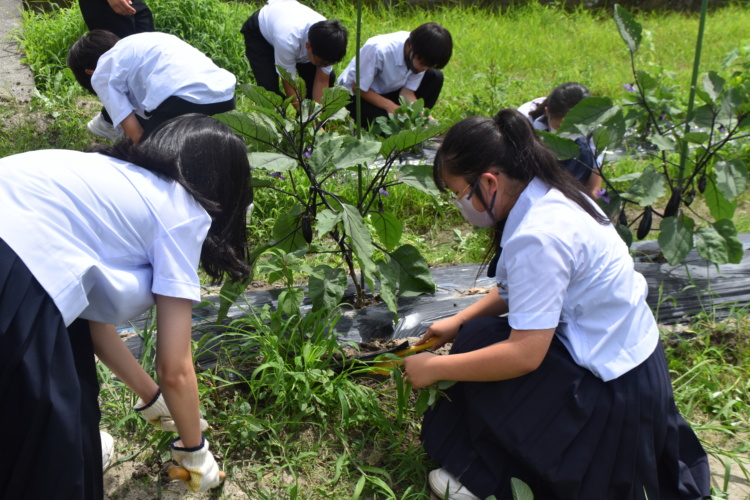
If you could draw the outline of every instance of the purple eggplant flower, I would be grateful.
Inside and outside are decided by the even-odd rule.
[[[632,84],[628,83],[624,83],[623,86],[627,92],[634,92],[636,91],[636,87]]]
[[[389,192],[384,188],[381,187],[379,191],[379,194],[386,196],[390,196]]]
[[[303,152],[304,157],[309,159],[311,157],[312,149],[313,148],[308,148]]]
[[[288,180],[279,172],[273,172],[269,174],[271,178],[276,178],[283,181],[286,180]]]
[[[727,130],[725,126],[724,125],[720,125],[718,130],[722,133],[727,133]]]
[[[605,203],[610,203],[610,199],[607,195],[606,197],[607,190],[605,189],[601,189],[596,192],[597,197],[602,199]]]

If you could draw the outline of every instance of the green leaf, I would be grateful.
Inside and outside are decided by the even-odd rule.
[[[273,238],[280,242],[275,246],[287,252],[292,252],[306,246],[307,244],[303,236],[299,223],[299,219],[303,209],[300,204],[295,204],[290,211],[279,216],[275,222],[272,231]]]
[[[512,487],[513,500],[533,500],[534,498],[532,491],[528,485],[520,479],[513,477],[511,480],[511,489]]]
[[[714,111],[712,106],[708,105],[704,105],[695,109],[692,116],[689,121],[691,126],[702,129],[709,129],[714,127]]]
[[[282,67],[276,64],[276,68],[282,80],[286,82],[295,92],[301,100],[304,100],[306,95],[306,85],[303,79],[299,77],[298,72],[293,78],[289,71]]]
[[[623,8],[619,4],[615,4],[614,13],[614,18],[620,35],[627,45],[629,50],[632,55],[636,53],[640,45],[642,37],[642,26]]]
[[[309,295],[313,306],[313,310],[331,310],[340,304],[347,286],[347,278],[345,270],[340,268],[332,268],[327,265],[319,265],[314,267],[310,276],[308,284]]]
[[[733,216],[737,207],[737,202],[729,201],[723,194],[721,190],[716,187],[716,182],[709,176],[705,192],[703,194],[707,205],[714,220],[728,219],[732,219]]]
[[[262,87],[247,83],[239,86],[236,90],[248,97],[252,102],[261,107],[271,109],[276,109],[280,107],[283,101],[282,97],[276,93],[269,91]]]
[[[248,160],[252,168],[258,168],[267,170],[273,172],[283,172],[293,170],[298,165],[296,160],[284,154],[265,152],[256,152],[254,153],[248,153]]]
[[[389,252],[400,242],[403,230],[403,226],[400,220],[393,214],[389,212],[375,212],[369,214],[370,219],[377,235],[380,241]]]
[[[579,153],[579,147],[574,140],[560,136],[555,133],[539,130],[537,133],[544,144],[554,152],[558,160],[566,160],[577,157]]]
[[[374,140],[360,139],[350,136],[345,136],[341,147],[337,152],[333,160],[335,168],[341,169],[362,164],[372,164],[377,156],[381,146],[380,142]]]
[[[346,88],[340,85],[335,85],[337,86],[324,88],[321,102],[323,110],[318,118],[321,122],[332,118],[350,102],[352,96]]]
[[[220,293],[220,299],[219,308],[217,316],[217,323],[220,323],[226,319],[230,308],[236,301],[237,298],[241,295],[252,280],[252,278],[248,278],[247,280],[237,281],[226,281],[222,286]]]
[[[213,116],[218,120],[231,128],[236,133],[247,138],[269,144],[277,144],[281,138],[274,122],[270,117],[257,112],[251,113],[245,113],[235,110]]]
[[[318,142],[310,156],[309,161],[310,170],[315,175],[319,177],[323,176],[333,168],[333,160],[336,153],[341,147],[345,139],[345,136],[334,136],[325,138],[327,140]]]
[[[372,258],[375,253],[370,234],[359,211],[353,206],[346,204],[342,204],[343,212],[343,216],[342,221],[345,234],[350,241],[355,254],[360,262],[363,272],[371,274],[375,271],[375,265]]]
[[[716,175],[716,182],[718,188],[727,200],[732,201],[738,196],[746,191],[748,186],[748,172],[740,158],[729,161],[720,161],[715,164],[714,168]]]
[[[642,175],[631,183],[623,197],[635,201],[641,206],[645,207],[653,204],[666,193],[667,183],[663,174],[656,171],[651,164],[643,170]]]
[[[620,109],[619,106],[614,106],[611,99],[606,97],[591,97],[582,100],[572,109],[566,114],[558,131],[558,135],[567,133],[571,134],[588,136],[596,127],[610,119],[616,115]]]
[[[695,243],[700,256],[706,260],[718,264],[723,264],[729,262],[729,250],[727,242],[721,234],[712,226],[705,226],[697,229],[695,236]]]
[[[438,197],[440,193],[435,185],[432,173],[432,166],[422,164],[418,165],[404,164],[399,167],[397,179],[407,185],[434,197]]]
[[[599,206],[611,221],[617,221],[622,207],[622,200],[618,193],[608,191],[607,196],[609,199],[608,203],[603,197],[599,197],[596,201]]]
[[[390,137],[383,141],[380,151],[381,155],[386,158],[396,152],[400,152],[422,143],[424,141],[439,134],[447,127],[431,121],[425,127],[414,129],[405,129]]]
[[[379,291],[378,292],[381,298],[386,304],[388,308],[394,315],[394,322],[398,322],[398,306],[396,292],[398,285],[398,270],[393,260],[388,255],[385,260],[378,260],[376,264],[377,268],[376,275],[380,283]]]
[[[695,223],[691,218],[684,216],[673,216],[662,219],[658,241],[662,253],[670,265],[676,265],[682,262],[687,254],[693,247],[693,230]]]
[[[618,224],[616,228],[617,232],[629,248],[633,242],[633,236],[632,232],[628,227],[624,225]]]
[[[716,101],[717,97],[722,93],[724,87],[725,81],[724,79],[720,77],[717,73],[713,71],[709,71],[707,75],[703,78],[703,88],[704,90],[711,100],[711,104]]]
[[[424,258],[414,246],[406,244],[400,247],[389,256],[394,260],[399,272],[399,290],[398,295],[402,297],[411,297],[427,293],[435,293],[436,286],[428,265]]]
[[[716,120],[723,124],[728,128],[734,125],[736,117],[736,111],[743,106],[743,99],[738,89],[734,87],[730,87],[724,95],[721,101],[720,109]]]
[[[290,316],[299,315],[300,310],[300,306],[305,294],[304,289],[298,288],[287,288],[280,293],[278,299],[278,311],[283,314]]]
[[[597,152],[602,152],[607,149],[612,150],[620,146],[624,138],[626,129],[625,120],[622,109],[618,109],[616,113],[606,120],[598,127],[593,130],[593,137],[594,145]]]
[[[343,215],[341,212],[335,212],[329,209],[326,209],[316,214],[316,229],[320,238],[323,237],[333,230],[337,223],[341,222]]]
[[[677,147],[677,142],[673,139],[665,135],[661,135],[657,133],[652,135],[648,137],[649,142],[656,146],[660,151],[676,151]]]
[[[713,226],[719,234],[723,237],[727,244],[728,252],[728,262],[731,263],[736,264],[740,263],[744,255],[744,248],[742,243],[737,236],[737,231],[732,220],[725,219],[714,222]]]
[[[710,137],[708,133],[702,132],[691,132],[684,135],[683,138],[687,142],[695,144],[704,144],[708,141]]]

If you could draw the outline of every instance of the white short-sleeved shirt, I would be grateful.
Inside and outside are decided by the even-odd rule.
[[[321,15],[295,0],[269,0],[268,5],[261,8],[258,18],[259,29],[262,35],[274,48],[275,64],[289,71],[292,76],[296,76],[296,63],[310,63],[306,46],[309,30],[312,25],[327,20]],[[330,74],[333,69],[332,65],[320,68],[326,74]]]
[[[518,330],[558,328],[561,340],[577,363],[605,381],[616,378],[643,362],[655,350],[659,337],[657,324],[646,302],[647,284],[643,276],[635,271],[633,261],[626,246],[612,225],[602,226],[560,192],[535,179],[530,182],[509,213],[501,241],[502,250],[496,272],[499,294],[508,302],[510,326]]]
[[[157,32],[134,34],[118,41],[115,46],[100,57],[91,79],[91,85],[117,127],[132,111],[145,119],[147,111],[152,111],[168,98],[174,96],[196,104],[209,104],[227,101],[233,98],[236,79],[233,74],[217,66],[203,53],[175,36]]]
[[[202,245],[210,225],[210,216],[178,183],[164,179],[137,166],[98,154],[61,150],[42,150],[15,155],[0,159],[0,197],[3,215],[0,219],[0,236],[16,253],[55,302],[67,326],[78,317],[106,323],[120,323],[139,315],[154,304],[154,294],[199,301],[200,285],[197,271]]]
[[[543,113],[534,120],[530,115],[531,112],[536,110],[541,104],[545,102],[546,97],[540,97],[521,105],[517,110],[528,119],[536,130],[549,131],[549,127],[545,119],[545,114]]]
[[[375,36],[367,40],[360,50],[360,90],[364,92],[371,90],[381,95],[396,91],[405,88],[414,91],[418,89],[425,72],[415,74],[407,67],[404,57],[404,45],[410,34],[407,30],[394,33]],[[352,91],[356,81],[356,55],[339,78],[337,82]]]

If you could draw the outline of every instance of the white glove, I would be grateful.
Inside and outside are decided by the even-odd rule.
[[[172,441],[171,446],[173,458],[190,473],[190,479],[184,481],[188,489],[193,492],[204,492],[219,485],[221,481],[219,474],[219,468],[213,456],[209,451],[209,444],[204,436],[200,446],[193,448],[185,448],[174,446],[179,439]]]
[[[134,408],[142,417],[150,423],[158,427],[162,430],[170,432],[178,432],[176,426],[160,390],[159,390],[153,400],[147,405],[140,397]],[[200,426],[201,432],[205,431],[208,427],[206,419],[200,418]]]

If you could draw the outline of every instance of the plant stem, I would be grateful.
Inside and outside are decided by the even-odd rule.
[[[690,119],[692,119],[696,90],[697,80],[701,54],[708,0],[702,0],[698,34],[695,53],[688,104],[685,127],[685,136],[690,132]],[[678,181],[680,185],[684,177],[684,172],[689,151],[687,142],[684,140],[681,148],[679,175]]]

